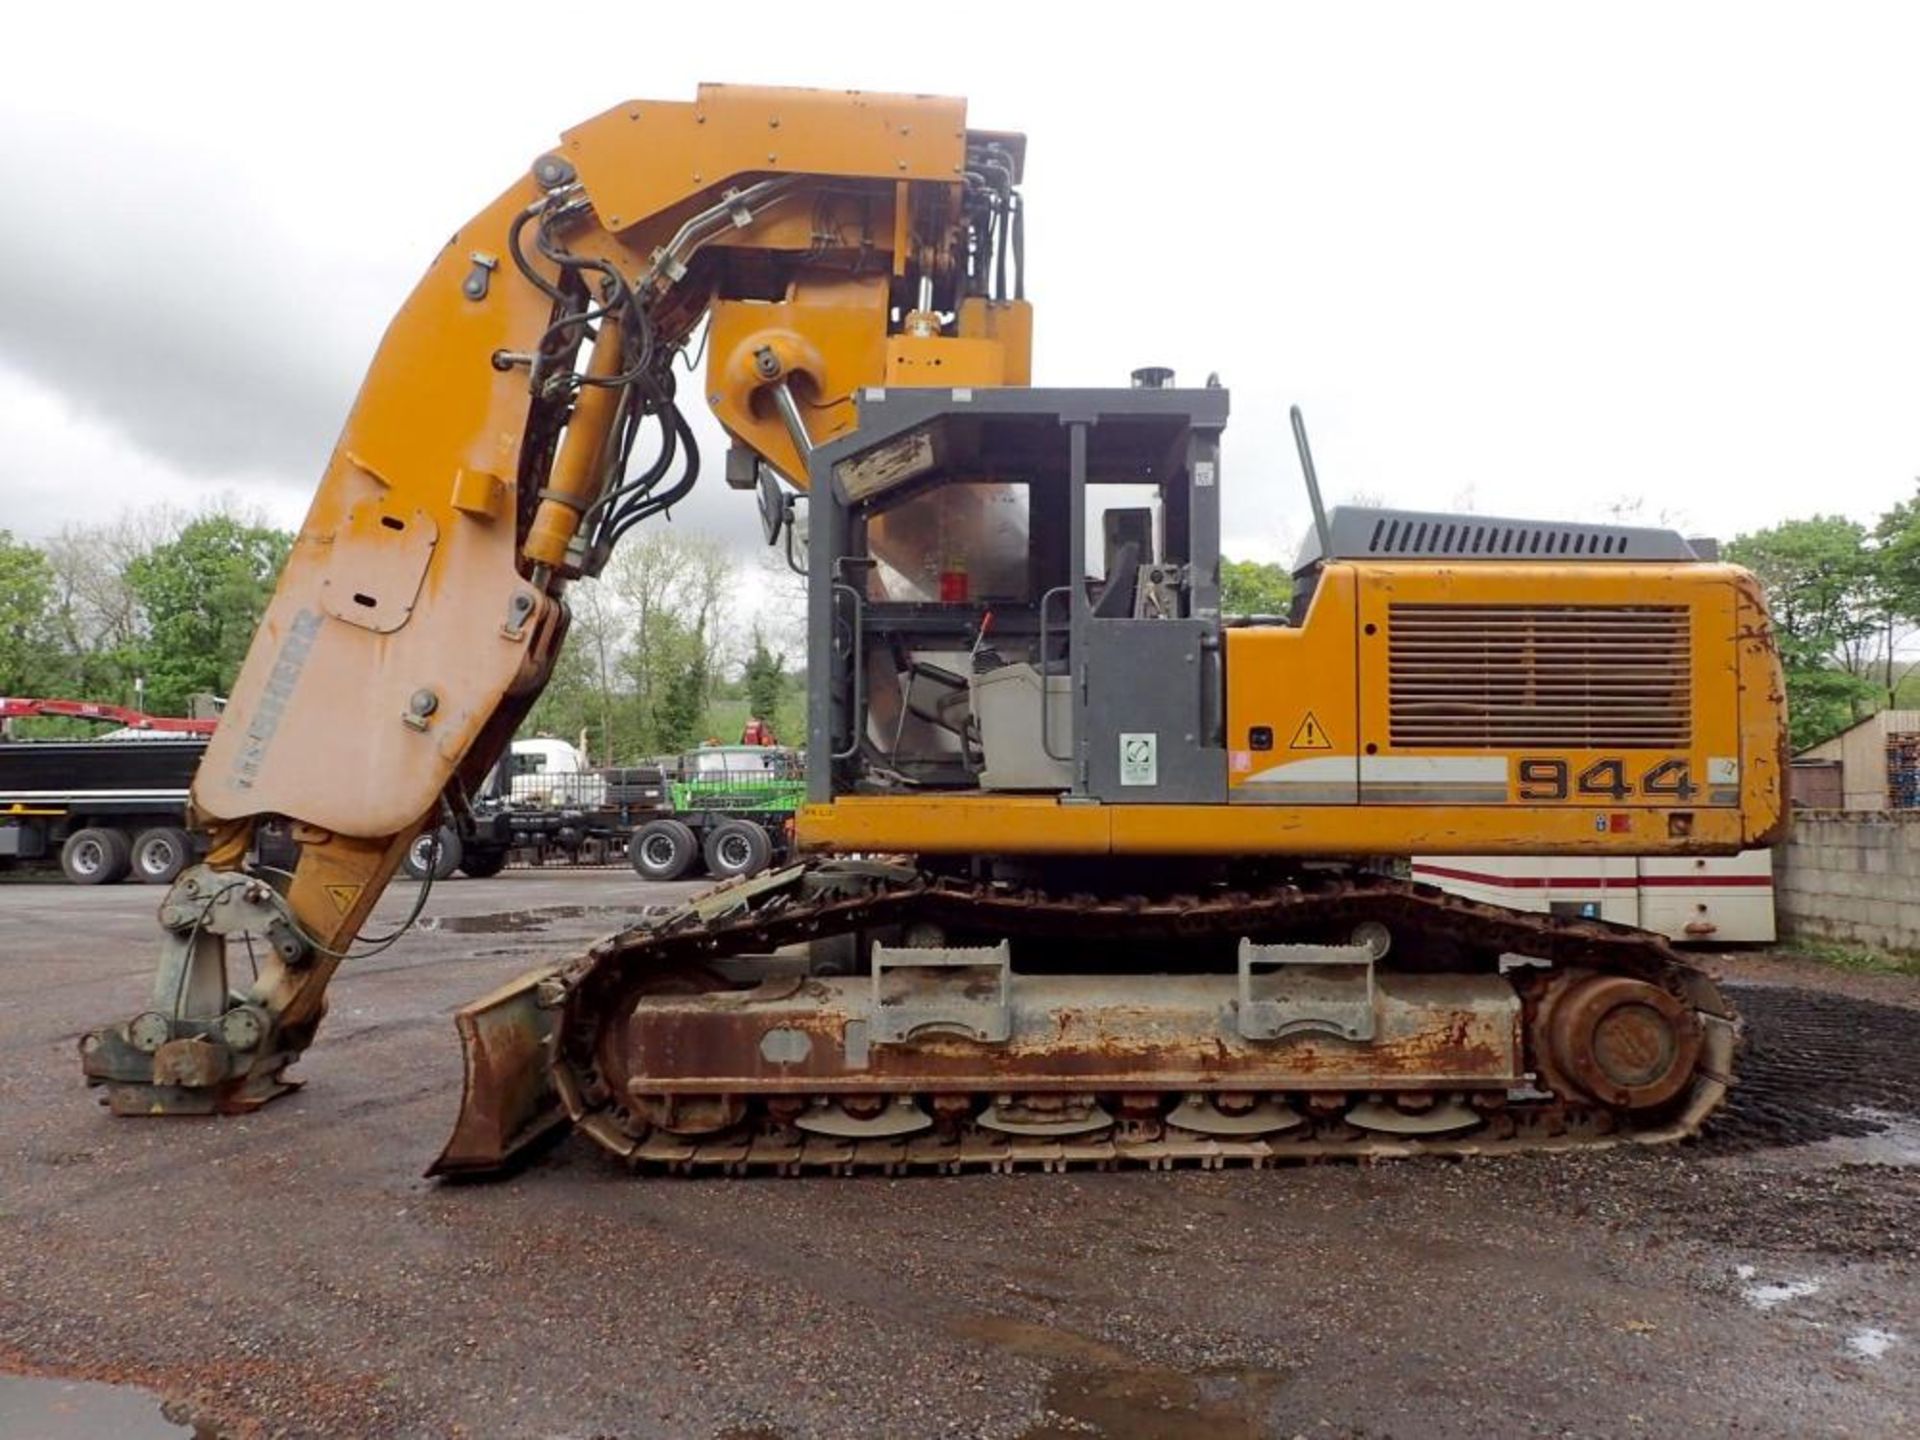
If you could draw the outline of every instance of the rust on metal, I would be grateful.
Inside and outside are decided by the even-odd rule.
[[[462,1042],[464,1068],[462,1103],[452,1135],[427,1173],[438,1176],[498,1169],[553,1128],[566,1122],[567,1115],[553,1089],[547,1054],[553,1013],[541,1004],[541,986],[554,977],[551,968],[526,974],[457,1012],[454,1020]]]
[[[227,1077],[228,1069],[228,1054],[224,1046],[198,1037],[171,1040],[159,1045],[153,1056],[153,1084],[162,1086],[171,1085],[194,1088],[211,1088]]]
[[[639,1167],[704,1172],[1268,1164],[1320,1157],[1490,1153],[1668,1142],[1693,1133],[1726,1095],[1738,1023],[1711,981],[1654,936],[1594,921],[1515,913],[1384,877],[1348,872],[1297,874],[1256,889],[1167,895],[1061,895],[865,862],[832,863],[760,877],[614,937],[545,981],[542,1015],[520,1059],[549,1065],[543,1115],[562,1111],[602,1147]],[[1376,966],[1373,1039],[1298,1030],[1273,1038],[1237,1021],[1233,952],[1238,942],[1322,944],[1371,922],[1394,932],[1393,960]],[[807,942],[913,929],[959,949],[1012,942],[1004,1038],[983,1038],[945,998],[915,999],[932,1020],[875,1026],[873,978],[809,974]],[[1086,1108],[1080,1122],[1046,1122],[1046,1133],[1004,1133],[1005,1116],[1058,1108],[1065,1096]],[[1128,946],[1129,965],[1102,967],[1108,942]],[[1174,974],[1139,973],[1160,944]],[[912,1107],[918,1125],[880,1125],[894,1107]],[[1022,973],[1020,955],[1049,957],[1044,974]],[[1257,1117],[1236,1133],[1234,1115]]]
[[[741,993],[645,996],[631,1010],[617,1067],[630,1094],[895,1092],[931,1089],[1061,1091],[1087,1089],[1312,1090],[1381,1084],[1412,1087],[1509,1086],[1523,1071],[1515,1023],[1521,1004],[1499,977],[1388,976],[1379,983],[1379,1034],[1369,1043],[1304,1033],[1279,1041],[1248,1041],[1221,1022],[1233,998],[1233,979],[1225,976],[1016,976],[1015,1031],[1005,1043],[985,1043],[946,1034],[922,1035],[906,1045],[849,1043],[870,1021],[864,980],[813,980],[789,996],[757,1003]],[[769,1062],[767,1036],[794,1033],[809,1038],[790,1063]]]
[[[1702,1047],[1702,1028],[1687,1003],[1669,992],[1643,980],[1621,975],[1592,975],[1579,977],[1552,997],[1544,1027],[1555,1068],[1579,1090],[1608,1105],[1634,1110],[1661,1106],[1675,1097],[1693,1077]]]

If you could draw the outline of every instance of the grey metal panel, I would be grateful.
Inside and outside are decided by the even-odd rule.
[[[1203,696],[1203,687],[1217,683],[1217,671],[1205,663],[1205,644],[1216,632],[1215,622],[1200,620],[1107,620],[1088,618],[1081,628],[1074,659],[1075,680],[1084,697],[1076,737],[1076,778],[1085,775],[1084,792],[1106,803],[1223,803],[1226,797],[1226,755],[1223,748],[1207,743],[1207,721],[1218,712],[1219,697]],[[1151,737],[1153,784],[1140,784],[1137,767],[1130,772],[1121,752],[1126,737]]]
[[[1343,505],[1330,512],[1329,523],[1335,559],[1446,559],[1454,561],[1535,561],[1692,562],[1702,558],[1678,532],[1659,528],[1542,521]],[[1309,533],[1293,569],[1299,574],[1321,558],[1318,536]]]
[[[808,529],[807,795],[810,803],[826,803],[833,798],[834,751],[840,747],[836,738],[845,730],[845,712],[837,682],[844,675],[835,655],[836,608],[833,580],[849,540],[848,514],[838,503],[827,480],[830,473],[816,449],[811,458],[810,493],[803,510]]]
[[[1221,495],[1220,431],[1195,428],[1188,438],[1189,550],[1192,614],[1198,618],[1216,618],[1219,613],[1220,559],[1219,547]]]
[[[858,429],[816,448],[810,464],[815,491],[835,464],[948,412],[990,416],[1056,415],[1063,423],[1107,417],[1152,417],[1185,418],[1198,427],[1219,429],[1227,425],[1230,393],[1224,388],[1173,390],[1086,388],[1045,389],[1025,387],[981,388],[869,387],[856,393]]]

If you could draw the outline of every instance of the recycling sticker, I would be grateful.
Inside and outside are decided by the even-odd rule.
[[[1157,786],[1157,732],[1122,732],[1119,736],[1119,783],[1123,786]]]

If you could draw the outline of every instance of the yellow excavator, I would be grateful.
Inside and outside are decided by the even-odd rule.
[[[120,1115],[242,1113],[290,1089],[286,1069],[316,1037],[335,967],[378,944],[362,927],[412,841],[460,813],[542,690],[568,630],[567,587],[598,574],[627,532],[683,500],[701,470],[673,364],[705,322],[704,401],[731,438],[724,483],[756,494],[767,537],[808,580],[807,800],[795,819],[801,862],[722,886],[463,1009],[467,1095],[437,1173],[489,1171],[567,1123],[640,1168],[752,1172],[1258,1164],[1305,1157],[1487,1152],[1671,1139],[1697,1130],[1731,1083],[1738,1022],[1709,979],[1653,936],[1574,915],[1522,916],[1395,879],[1381,860],[1414,852],[1719,855],[1770,842],[1783,825],[1783,685],[1762,595],[1750,575],[1668,530],[1321,506],[1302,427],[1294,424],[1315,513],[1289,616],[1223,616],[1219,569],[1228,391],[1144,369],[1115,389],[1034,388],[1024,267],[1021,135],[969,129],[957,99],[706,85],[691,103],[631,102],[582,124],[450,240],[386,332],[193,787],[211,851],[170,888],[149,1008],[82,1037],[84,1073]],[[280,871],[247,860],[263,825],[289,834],[298,859]],[[230,983],[227,953],[240,945],[262,963],[249,984]]]

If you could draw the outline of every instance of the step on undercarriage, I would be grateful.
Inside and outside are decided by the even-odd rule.
[[[1511,912],[1364,871],[1324,866],[1254,886],[1219,885],[1180,894],[1073,894],[953,878],[901,866],[844,861],[801,866],[715,891],[604,942],[577,963],[518,981],[459,1015],[468,1071],[461,1120],[434,1173],[486,1171],[567,1121],[641,1169],[715,1173],[1261,1165],[1291,1160],[1475,1154],[1673,1141],[1697,1131],[1731,1083],[1738,1021],[1711,981],[1653,935],[1601,922]]]

